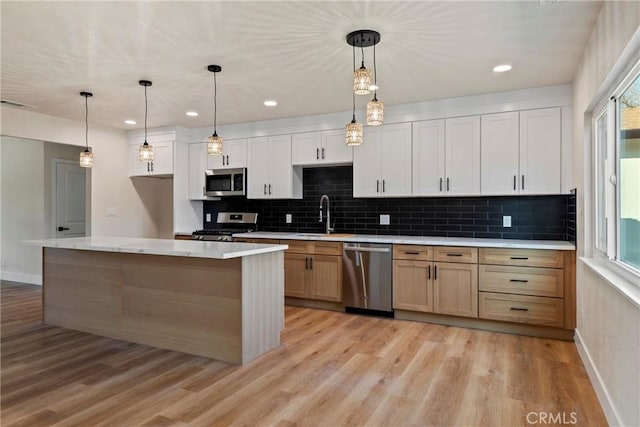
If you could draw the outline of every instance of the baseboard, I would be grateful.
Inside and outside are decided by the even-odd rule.
[[[609,425],[614,426],[621,426],[623,425],[605,385],[592,359],[588,350],[585,346],[578,329],[576,329],[574,339],[578,352],[589,377],[595,392]]]
[[[24,283],[38,285],[42,286],[42,276],[35,274],[29,274],[12,272],[2,271],[0,274],[0,280]]]

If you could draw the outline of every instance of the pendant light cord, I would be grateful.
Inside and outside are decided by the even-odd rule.
[[[374,84],[375,88],[374,93],[374,100],[378,101],[377,100],[377,76],[376,57],[376,45],[374,42],[373,49],[373,55],[374,75]]]
[[[145,92],[145,136],[144,143],[148,145],[147,138],[147,117],[148,111],[147,92],[147,87],[145,84],[144,88]]]
[[[88,96],[85,95],[85,143],[86,147],[85,151],[87,152],[89,151],[88,146]]]
[[[353,122],[355,122],[355,91],[352,90],[353,104]],[[354,74],[356,70],[355,55],[355,44],[354,42],[353,49],[353,66]]]
[[[214,82],[214,131],[214,135],[218,134],[217,133],[217,81],[216,76],[217,72],[213,72]]]

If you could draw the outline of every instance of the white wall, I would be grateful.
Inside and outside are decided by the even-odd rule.
[[[577,271],[577,344],[609,422],[613,425],[640,426],[640,307],[629,299],[609,282],[594,272],[582,262],[578,260]],[[604,3],[574,80],[574,170],[573,179],[578,189],[577,198],[577,211],[579,255],[590,255],[590,231],[593,226],[592,205],[589,191],[585,191],[592,179],[590,159],[589,116],[585,124],[585,113],[600,96],[610,74],[616,74],[617,61],[640,26],[640,2],[608,2]]]
[[[172,212],[161,212],[161,191],[166,192],[169,184],[155,179],[130,179],[128,175],[128,141],[125,131],[98,126],[89,124],[89,142],[95,155],[95,162],[91,172],[91,235],[101,235],[143,237],[159,237],[160,229],[166,227],[167,218]],[[2,128],[1,135],[37,141],[47,141],[80,146],[84,145],[84,122],[58,118],[20,109],[4,106],[0,108]],[[13,218],[5,217],[9,203],[2,192],[2,236],[21,222],[18,214]],[[36,271],[40,272],[40,263],[34,256],[26,259],[25,263],[17,273],[31,274]],[[3,170],[5,164],[16,164],[18,153],[2,152]],[[28,238],[41,238],[46,236],[46,230],[39,228],[39,234],[30,234]],[[106,217],[106,208],[115,208],[117,213],[115,217]],[[1,253],[4,257],[15,248],[2,245]],[[43,177],[38,177],[39,186],[43,187]],[[7,184],[3,176],[2,188],[6,188]],[[21,215],[28,215],[28,211],[22,211]],[[42,196],[37,200],[45,200]]]

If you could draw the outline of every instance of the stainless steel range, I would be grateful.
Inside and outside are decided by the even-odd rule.
[[[215,241],[233,241],[232,235],[236,233],[252,232],[257,230],[257,213],[218,212],[215,226],[211,228],[202,230],[198,230],[192,233],[192,240]]]

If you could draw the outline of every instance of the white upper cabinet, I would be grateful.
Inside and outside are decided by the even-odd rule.
[[[154,152],[154,160],[147,162],[139,161],[138,156],[138,148],[140,144],[129,145],[129,177],[140,176],[168,176],[173,175],[174,169],[174,141],[154,141],[148,140],[149,144],[153,146]]]
[[[222,169],[245,168],[247,164],[247,139],[237,139],[235,140],[223,140],[223,151],[222,155],[208,155],[207,162],[207,169]]]
[[[353,148],[345,144],[345,130],[339,130],[302,133],[292,135],[292,164],[297,166],[314,165],[326,165],[347,164],[353,162]]]
[[[413,196],[474,195],[480,194],[480,116],[471,116],[441,120],[435,120],[413,123]]]
[[[281,135],[279,136],[251,138],[247,140],[247,197],[255,199],[283,199],[302,198],[302,170],[294,170],[291,161],[291,135]]]
[[[353,197],[402,197],[411,195],[411,122],[373,127],[369,126],[364,128],[364,137],[362,146],[354,147],[353,188]]]
[[[189,187],[189,199],[194,200],[204,200],[208,198],[205,195],[205,171],[207,168],[207,143],[196,143],[194,144],[189,144],[188,150],[189,164],[189,179],[188,183]]]
[[[481,191],[483,195],[500,195],[519,194],[518,184],[519,180],[519,112],[508,112],[506,113],[489,114],[481,116]]]
[[[543,109],[520,111],[520,154],[519,159],[520,179],[519,186],[520,194],[561,194],[561,113],[559,107]]]
[[[413,122],[413,151],[412,180],[413,196],[431,196],[443,194],[443,182],[445,175],[445,120],[429,120],[431,121]]]

